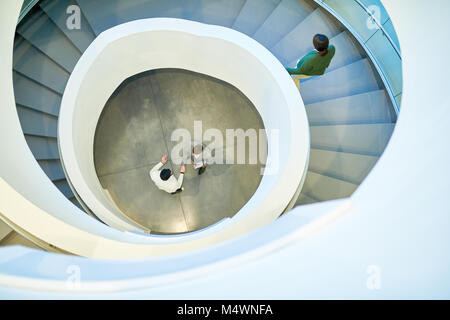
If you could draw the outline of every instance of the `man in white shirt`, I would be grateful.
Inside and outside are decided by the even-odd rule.
[[[167,161],[167,155],[164,155],[161,160],[161,162],[154,166],[150,171],[150,176],[152,180],[159,189],[169,193],[174,194],[183,191],[182,184],[185,171],[185,167],[186,166],[182,165],[180,171],[180,175],[178,179],[175,178],[170,169],[165,169],[159,170]]]

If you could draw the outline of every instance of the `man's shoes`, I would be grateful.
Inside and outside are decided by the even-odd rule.
[[[184,187],[180,187],[182,188],[177,189],[175,192],[174,192],[170,194],[174,195],[183,191],[184,191]]]
[[[205,167],[201,167],[198,172],[198,175],[200,175],[204,173],[206,169]]]

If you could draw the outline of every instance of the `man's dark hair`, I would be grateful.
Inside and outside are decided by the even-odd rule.
[[[163,169],[160,173],[160,178],[164,181],[168,180],[170,178],[171,174],[171,170],[169,169]]]
[[[321,53],[321,55],[325,55],[328,51],[329,41],[328,37],[322,34],[316,34],[313,39],[313,44],[315,49]]]

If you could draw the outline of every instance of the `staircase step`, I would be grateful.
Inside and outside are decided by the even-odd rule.
[[[61,96],[55,92],[16,72],[13,72],[14,90],[16,103],[40,111],[57,116],[58,116],[61,102]]]
[[[311,149],[310,153],[309,170],[328,176],[353,183],[354,184],[359,185],[365,178],[367,176],[378,160],[378,157],[356,154],[316,149]]]
[[[81,55],[79,51],[65,35],[41,9],[32,16],[25,19],[24,23],[19,25],[17,32],[42,52],[69,72],[71,72],[75,66]]]
[[[311,148],[345,152],[376,156],[381,155],[385,148],[392,134],[395,124],[391,123],[381,123],[379,124],[343,125],[315,126],[310,126],[311,138]]]
[[[308,52],[313,49],[312,40],[315,34],[319,33],[324,34],[331,38],[338,34],[342,31],[342,27],[330,19],[323,9],[317,8],[292,30],[282,38],[279,39],[279,42],[274,45],[272,51],[283,64],[286,65],[295,59],[298,59]]]
[[[30,149],[37,160],[41,160],[60,159],[59,155],[57,141],[56,139],[37,136],[31,136],[25,135],[25,138]]]
[[[74,195],[66,179],[61,179],[63,180],[54,181],[55,186],[63,193],[66,198],[70,198],[74,197]]]
[[[317,202],[318,201],[314,199],[302,193],[301,193],[298,198],[294,206],[310,204]]]
[[[362,37],[363,41],[366,41],[379,29],[367,26],[368,18],[360,6],[351,2],[340,0],[326,0],[322,2],[324,2],[329,6],[336,9],[345,21],[349,21],[354,29],[358,31],[359,35]],[[364,6],[369,7],[372,5],[376,5],[380,13],[380,17],[377,17],[383,25],[389,18],[389,16],[382,4],[381,6],[379,0],[359,0]]]
[[[0,219],[0,245],[4,238],[8,237],[8,236],[13,230],[4,222]]]
[[[57,124],[58,122],[57,117],[38,111],[25,107],[18,105],[17,110],[19,118],[24,134],[30,135],[34,135],[57,138]]]
[[[87,0],[77,0],[85,16],[96,35],[103,31],[119,24],[139,19],[160,17],[181,18],[190,20],[223,25],[231,25],[243,4],[243,0],[223,1],[209,1],[193,0],[189,1],[171,0],[159,1],[161,0],[136,0],[132,1],[114,0],[99,0],[95,1]],[[222,15],[221,10],[227,13]]]
[[[61,94],[63,94],[65,86],[70,75],[68,72],[30,44],[27,40],[18,35],[16,40],[13,58],[14,60],[14,70],[51,89]]]
[[[80,203],[78,201],[74,195],[73,197],[69,198],[70,201],[81,210],[84,212],[84,210]]]
[[[202,18],[200,12],[203,2],[198,0],[192,1],[184,1],[183,3],[178,0],[167,0],[163,1],[157,0],[135,0],[131,1],[115,0],[99,0],[95,1],[87,0],[77,0],[85,16],[96,35],[114,26],[131,21],[140,19],[160,17],[181,18],[194,20],[193,15],[200,19]]]
[[[363,93],[380,89],[375,73],[370,63],[367,58],[365,58],[346,66],[340,68],[305,82],[301,83],[300,89],[301,95],[305,104],[311,104],[317,102]]]
[[[252,37],[265,46],[270,49],[274,45],[283,37],[293,29],[311,13],[315,10],[315,5],[304,1],[290,0],[282,0],[258,29]]]
[[[220,0],[212,1],[192,0],[188,1],[170,0],[161,1],[159,0],[151,0],[119,1],[115,0],[101,1],[94,1],[78,0],[79,3],[92,27],[97,34],[115,25],[134,20],[146,18],[161,17],[182,18],[195,21],[229,27],[232,25],[244,4],[246,0]],[[103,6],[107,6],[106,10]]]
[[[130,6],[139,6],[135,3],[141,3],[146,1],[129,1],[107,0],[98,0],[94,1],[90,0],[76,0],[89,24],[96,36],[101,33],[101,32],[119,24],[129,21],[123,18],[124,14]]]
[[[241,10],[232,27],[234,29],[250,36],[253,35],[269,16],[272,12],[277,6],[281,0],[269,0],[265,1],[257,0],[247,0],[245,4]]]
[[[362,48],[348,31],[343,31],[334,37],[330,39],[330,44],[334,45],[336,49],[335,54],[326,72],[329,72],[353,63],[366,57],[366,54]]]
[[[95,36],[89,24],[85,18],[82,12],[80,12],[80,29],[69,29],[67,23],[68,19],[73,15],[73,11],[66,12],[70,6],[78,6],[77,0],[60,0],[56,1],[52,0],[45,0],[39,3],[39,4],[42,9],[59,28],[80,52],[84,52],[95,38]]]
[[[305,183],[302,189],[302,193],[306,194],[306,195],[319,201],[324,201],[331,200],[348,197],[357,189],[357,185],[348,182],[333,178],[310,171],[308,171],[306,178]]]
[[[65,176],[61,163],[59,159],[56,159],[52,160],[39,160],[38,162],[42,169],[46,174],[52,181],[56,180],[60,180],[65,178]]]
[[[306,105],[305,107],[307,112],[310,125],[348,124],[377,123],[385,123],[394,122],[394,116],[392,113],[392,108],[384,90],[379,90],[325,101]]]
[[[199,10],[192,11],[193,13],[190,19],[210,24],[218,25],[227,27],[231,27],[236,19],[245,3],[245,0],[217,0],[215,1],[200,1],[201,5],[198,6]]]

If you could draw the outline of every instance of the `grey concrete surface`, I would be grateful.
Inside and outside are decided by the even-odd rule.
[[[191,165],[187,165],[183,186],[186,190],[176,195],[171,195],[157,189],[150,178],[149,171],[153,165],[159,162],[163,154],[168,154],[170,159],[171,150],[179,142],[171,141],[171,134],[176,129],[185,127],[193,136],[195,120],[202,121],[203,132],[209,128],[218,128],[226,138],[225,129],[263,129],[264,125],[255,107],[240,91],[225,82],[206,76],[183,70],[173,69],[164,69],[146,72],[128,79],[119,87],[106,104],[97,126],[94,148],[94,160],[98,176],[103,187],[109,191],[117,206],[132,219],[150,228],[152,233],[165,234],[190,232],[204,228],[226,217],[231,217],[239,211],[256,191],[262,177],[260,173],[263,164],[248,164],[248,141],[246,147],[246,164],[215,164],[208,166],[204,174],[199,176]],[[170,161],[164,167],[172,169],[178,178],[180,166]],[[226,149],[231,147],[224,141],[224,159]],[[235,155],[238,147],[234,146]]]

